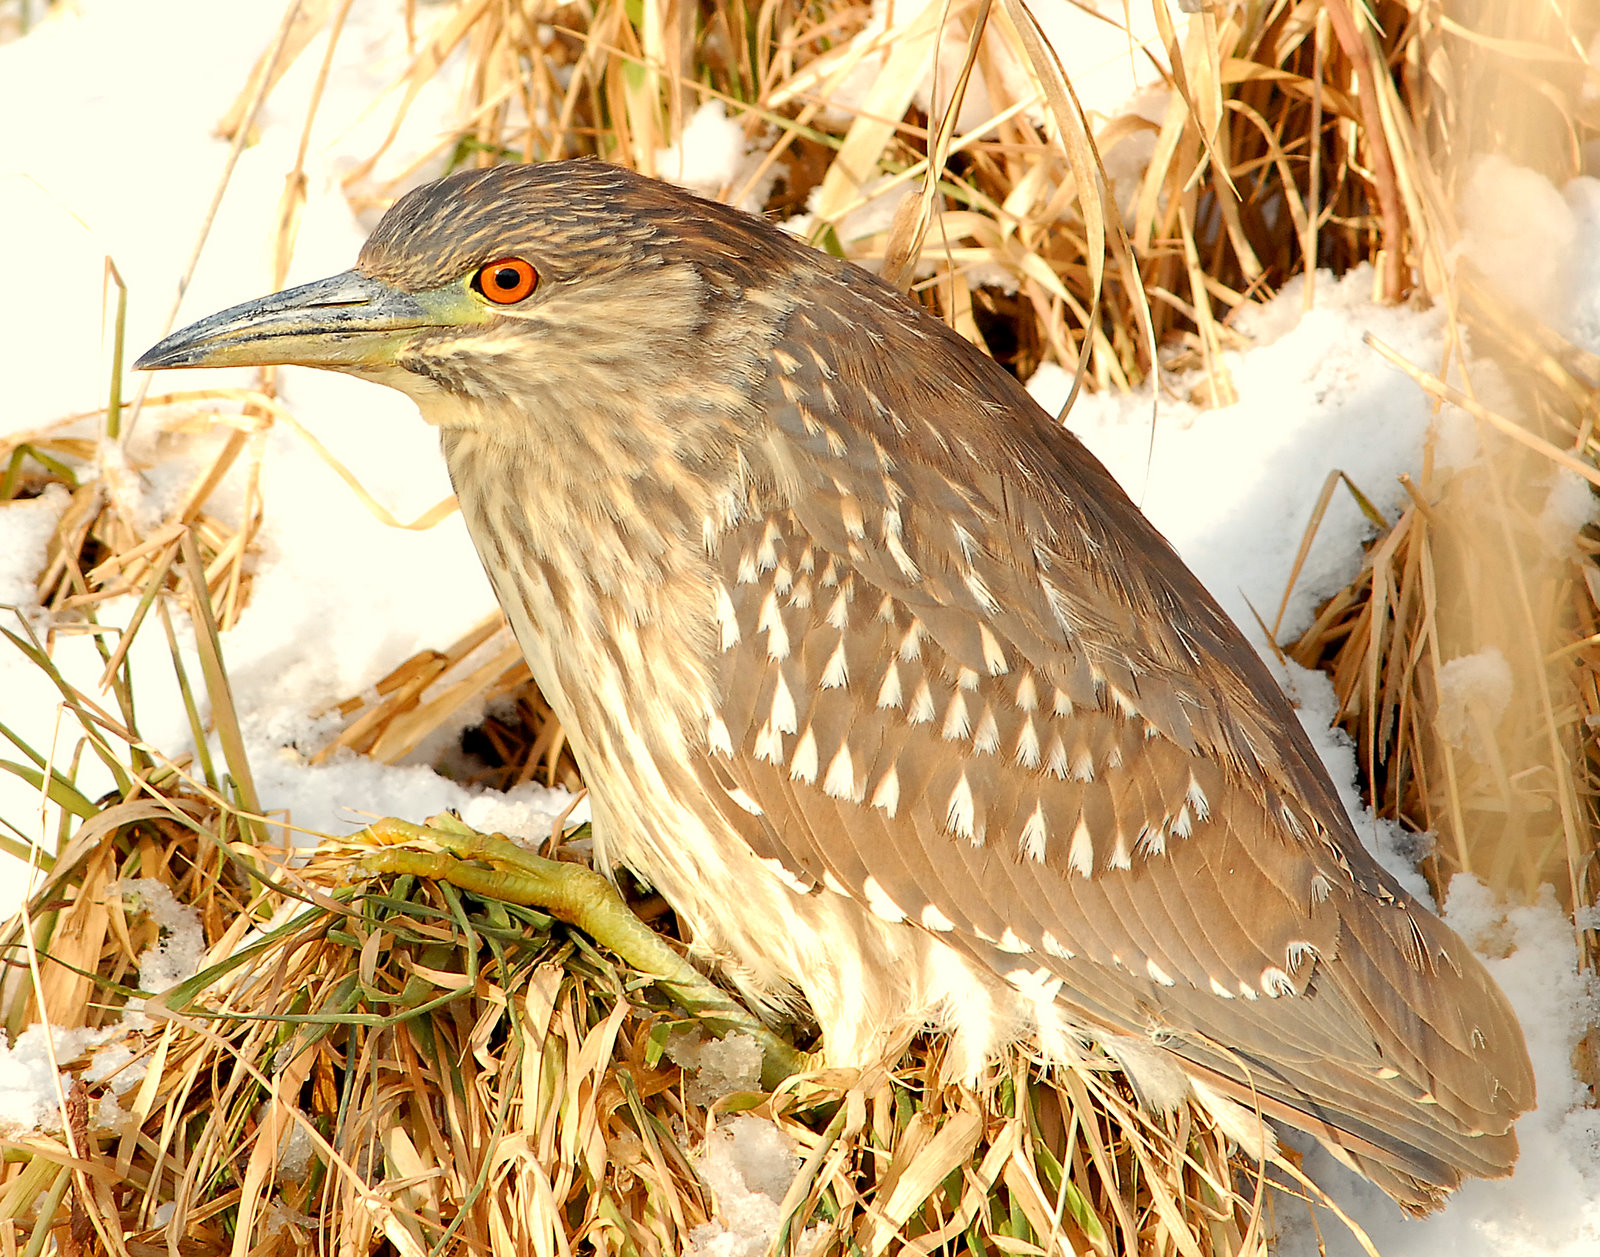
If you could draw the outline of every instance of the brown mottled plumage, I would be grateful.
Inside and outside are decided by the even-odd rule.
[[[1414,1212],[1429,1209],[1465,1175],[1504,1175],[1517,1156],[1512,1121],[1534,1101],[1522,1034],[1504,998],[1461,940],[1410,898],[1365,852],[1284,695],[1231,622],[1095,459],[995,364],[878,280],[741,213],[598,162],[465,171],[408,194],[381,221],[351,273],[223,313],[156,346],[141,366],[297,361],[362,374],[407,391],[437,426],[469,529],[536,678],[567,730],[591,790],[602,849],[655,884],[751,997],[770,1009],[803,994],[837,1063],[865,1062],[910,1023],[947,1029],[971,1072],[1004,1042],[1032,1033],[1057,1057],[1081,1031],[1103,1039],[1154,1103],[1172,1102],[1187,1084],[1248,1143],[1251,1126],[1230,1098],[1312,1132]],[[472,286],[480,267],[506,257],[530,262],[540,278],[532,297],[499,307]]]

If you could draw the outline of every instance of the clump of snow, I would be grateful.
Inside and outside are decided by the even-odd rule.
[[[314,1166],[317,1146],[309,1131],[301,1121],[291,1121],[280,1143],[278,1153],[277,1172],[280,1177],[290,1182],[302,1182]]]
[[[751,1116],[737,1116],[713,1129],[694,1163],[699,1176],[716,1197],[716,1218],[693,1229],[689,1253],[694,1257],[763,1257],[777,1236],[783,1220],[780,1206],[801,1164],[792,1143],[776,1125]]]
[[[94,1128],[105,1131],[118,1132],[122,1130],[132,1115],[119,1104],[115,1091],[107,1091],[102,1094],[92,1110],[91,1124]]]
[[[729,116],[722,100],[710,100],[699,106],[685,123],[679,140],[656,154],[656,170],[659,176],[712,199],[743,185],[759,165],[764,150],[747,139],[743,122]],[[746,195],[740,206],[751,212],[760,212],[778,174],[774,165]]]
[[[707,1105],[731,1093],[758,1090],[763,1058],[762,1048],[756,1037],[744,1031],[731,1031],[720,1040],[704,1038],[697,1029],[685,1029],[668,1037],[665,1047],[667,1056],[686,1071],[686,1097],[691,1104]]]
[[[573,805],[571,793],[530,783],[505,793],[475,790],[443,778],[424,764],[389,765],[350,753],[338,755],[321,765],[311,765],[296,751],[257,734],[248,745],[258,791],[277,808],[289,808],[296,824],[314,832],[347,832],[380,816],[396,815],[416,819],[454,809],[473,829],[541,840],[549,835],[553,822]],[[587,816],[586,801],[568,817],[568,824],[579,824]]]
[[[1573,554],[1576,534],[1597,517],[1597,498],[1595,489],[1584,477],[1565,469],[1558,469],[1551,474],[1548,495],[1536,525],[1537,533],[1548,552],[1554,557],[1567,557]]]
[[[1587,177],[1573,180],[1563,191],[1572,211],[1578,246],[1569,252],[1564,259],[1568,298],[1563,318],[1546,318],[1579,346],[1591,353],[1600,353],[1600,251],[1592,247],[1592,242],[1600,236],[1600,180]]]
[[[318,1222],[317,1217],[286,1207],[279,1198],[274,1197],[267,1200],[258,1218],[258,1244],[276,1246],[285,1242],[286,1237],[293,1236],[289,1242],[298,1246],[307,1234],[314,1231]]]
[[[894,181],[887,177],[877,177],[866,182],[859,191],[859,204],[837,218],[833,225],[839,240],[848,246],[889,232],[903,202],[918,194],[916,185],[903,181]],[[808,196],[806,213],[794,216],[781,224],[784,229],[792,234],[809,239],[817,228],[817,212],[822,198],[823,188],[820,184]]]
[[[1461,255],[1485,276],[1493,289],[1592,354],[1600,351],[1600,253],[1591,244],[1600,234],[1600,180],[1582,176],[1557,191],[1542,174],[1497,155],[1481,158],[1469,179],[1459,207],[1463,230]]]
[[[15,1136],[38,1130],[61,1131],[57,1077],[51,1068],[51,1050],[56,1061],[72,1060],[100,1033],[87,1028],[67,1029],[34,1025],[25,1030],[9,1048],[0,1034],[0,1137]],[[70,1091],[71,1079],[64,1073],[59,1075],[60,1095]]]
[[[138,1054],[125,1038],[114,1038],[95,1050],[88,1066],[82,1073],[83,1080],[90,1084],[109,1082],[108,1095],[126,1093],[141,1081],[147,1072],[147,1061],[137,1059]]]
[[[1139,117],[1153,125],[1149,127],[1107,129],[1096,137],[1101,150],[1101,158],[1116,206],[1130,235],[1135,232],[1138,202],[1147,169],[1156,149],[1161,127],[1172,104],[1173,93],[1163,82],[1138,91],[1116,110],[1120,117]]]
[[[153,994],[163,993],[198,972],[206,951],[198,910],[177,900],[168,887],[155,879],[143,878],[111,883],[106,893],[125,896],[158,925],[159,939],[139,956],[139,987]],[[30,1026],[9,1049],[0,1040],[0,1136],[34,1130],[60,1130],[59,1099],[50,1068],[45,1026]],[[145,1065],[133,1062],[136,1053],[125,1037],[126,1030],[143,1024],[143,999],[130,1000],[121,1023],[98,1028],[51,1029],[56,1061],[71,1060],[90,1049],[95,1049],[80,1077],[88,1084],[110,1081],[95,1118],[103,1126],[114,1126],[121,1111],[114,1097],[131,1089],[144,1075]],[[65,1073],[60,1079],[63,1093],[71,1086]]]
[[[1530,313],[1542,316],[1561,305],[1565,296],[1565,269],[1578,230],[1573,213],[1562,195],[1544,176],[1496,154],[1480,159],[1469,178],[1459,205],[1463,233],[1460,251],[1502,296],[1516,302]]]
[[[1042,408],[1051,414],[1059,416],[1070,395],[1074,378],[1072,374],[1060,365],[1048,360],[1041,363],[1026,383],[1027,391]]]
[[[1490,763],[1493,754],[1492,731],[1508,709],[1514,690],[1514,679],[1510,665],[1498,648],[1490,647],[1476,653],[1451,659],[1439,668],[1435,727],[1443,739],[1481,763]]]
[[[0,535],[5,536],[5,544],[0,547],[0,605],[29,609],[37,607],[36,580],[44,565],[48,544],[72,498],[63,486],[51,484],[38,497],[0,503]]]
[[[161,994],[198,973],[205,958],[206,946],[198,909],[179,901],[165,884],[155,879],[139,878],[112,883],[108,893],[120,894],[149,915],[161,932],[158,941],[142,953],[139,959],[139,987],[152,994]]]

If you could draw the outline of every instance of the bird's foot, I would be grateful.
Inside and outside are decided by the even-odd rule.
[[[755,1036],[763,1050],[762,1084],[770,1089],[802,1067],[803,1056],[708,979],[634,914],[608,879],[587,866],[544,858],[497,834],[480,834],[452,815],[442,814],[423,826],[395,818],[382,819],[342,841],[355,849],[358,876],[411,875],[445,882],[471,894],[540,909],[578,929],[622,958],[631,968],[655,977],[677,1004],[722,1034],[736,1029]]]

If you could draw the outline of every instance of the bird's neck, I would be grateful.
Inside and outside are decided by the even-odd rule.
[[[617,832],[649,830],[649,816],[626,818],[627,800],[652,794],[634,775],[651,765],[683,764],[715,723],[719,633],[714,565],[721,538],[751,511],[771,505],[750,483],[765,421],[753,400],[768,371],[779,310],[742,300],[728,285],[709,282],[697,303],[692,336],[671,335],[631,360],[615,353],[622,339],[640,343],[640,330],[593,325],[565,351],[540,356],[541,368],[523,378],[514,407],[505,394],[459,388],[447,398],[417,396],[426,418],[440,426],[443,449],[471,536],[537,683],[566,730],[597,803],[617,810]],[[670,845],[671,836],[640,834],[640,841]],[[655,317],[648,302],[634,318]]]
[[[644,736],[677,750],[703,733],[712,686],[703,661],[713,658],[716,627],[708,545],[738,511],[742,489],[733,479],[721,485],[707,475],[708,466],[723,465],[698,449],[693,416],[676,416],[685,438],[674,448],[641,449],[601,415],[569,415],[567,440],[539,445],[504,438],[501,424],[443,430],[443,448],[470,535],[537,682],[569,733],[587,771],[637,756],[632,738]],[[679,660],[676,672],[643,661]]]

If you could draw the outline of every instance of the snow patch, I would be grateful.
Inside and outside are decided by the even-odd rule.
[[[731,1031],[720,1040],[704,1038],[697,1030],[687,1029],[671,1035],[665,1046],[667,1056],[686,1071],[686,1098],[691,1105],[708,1105],[732,1093],[759,1090],[763,1052],[759,1042],[751,1033]]]
[[[792,1142],[775,1125],[754,1117],[737,1116],[713,1129],[694,1164],[699,1176],[716,1197],[716,1218],[693,1229],[688,1253],[694,1257],[761,1257],[769,1250],[783,1222],[780,1206],[801,1164]]]
[[[58,1131],[62,1129],[56,1076],[51,1067],[52,1046],[56,1062],[73,1060],[100,1032],[88,1029],[47,1028],[37,1024],[26,1029],[9,1048],[0,1035],[0,1137],[17,1137],[32,1131]],[[62,1072],[59,1076],[60,1095],[70,1091],[71,1078]]]
[[[744,184],[757,168],[765,151],[747,138],[744,121],[729,116],[722,100],[709,100],[697,108],[684,125],[680,140],[656,154],[656,170],[659,176],[706,197],[715,198]],[[757,214],[764,205],[779,170],[775,163],[742,200],[740,207]]]
[[[1451,659],[1438,670],[1438,705],[1434,724],[1440,736],[1454,747],[1465,751],[1480,763],[1490,763],[1493,753],[1493,731],[1508,708],[1514,691],[1514,679],[1510,665],[1498,648],[1491,647],[1474,654]]]

